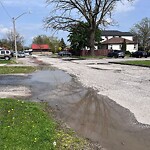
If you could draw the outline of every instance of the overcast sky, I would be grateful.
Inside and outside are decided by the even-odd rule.
[[[45,0],[0,0],[4,6],[0,5],[0,38],[5,38],[6,32],[7,32],[13,28],[12,19],[12,17],[16,18],[16,17],[25,12],[31,11],[31,14],[26,14],[16,20],[16,26],[17,30],[20,34],[24,36],[25,40],[25,45],[29,46],[32,42],[32,38],[36,36],[41,34],[45,34],[49,36],[53,35],[53,32],[49,31],[45,31],[43,28],[43,19],[47,16],[48,16],[50,9],[50,7],[46,7],[46,5]],[[114,15],[114,19],[118,22],[118,26],[109,27],[109,29],[111,29],[123,31],[129,31],[132,26],[136,23],[138,23],[142,19],[146,17],[150,17],[150,0],[136,0],[131,4],[124,2],[124,6],[123,4],[118,4],[116,11]],[[55,34],[54,36],[58,37],[59,39],[63,37],[66,42],[67,40],[67,33],[66,33],[62,31],[60,32]]]

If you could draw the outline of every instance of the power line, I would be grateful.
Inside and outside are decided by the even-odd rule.
[[[5,12],[10,19],[12,19],[12,18],[5,7],[1,1],[0,2],[0,3]]]

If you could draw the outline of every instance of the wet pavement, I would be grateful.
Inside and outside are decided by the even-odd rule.
[[[69,75],[62,71],[57,69],[55,70],[48,70],[38,71],[28,76],[10,75],[5,76],[0,74],[0,87],[4,88],[8,86],[20,86],[24,85],[31,91],[31,95],[27,99],[38,102],[47,102],[56,112],[56,117],[62,120],[81,135],[95,142],[99,143],[104,147],[109,150],[150,150],[150,126],[146,125],[139,124],[136,120],[133,114],[128,110],[124,108],[117,104],[106,96],[98,95],[97,92],[91,89],[84,88],[81,84]]]

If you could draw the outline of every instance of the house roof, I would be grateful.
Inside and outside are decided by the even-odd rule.
[[[31,47],[33,49],[50,49],[48,44],[32,44]]]
[[[103,30],[101,33],[102,36],[134,36],[129,32],[123,32],[116,30]]]
[[[104,44],[122,44],[124,41],[125,40],[127,44],[134,44],[134,41],[133,41],[126,39],[118,37],[114,37],[114,38],[109,39],[101,43]]]

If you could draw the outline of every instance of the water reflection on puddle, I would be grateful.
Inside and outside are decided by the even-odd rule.
[[[131,112],[124,108],[118,105],[113,101],[106,96],[98,95],[97,92],[91,89],[84,88],[81,84],[74,80],[62,71],[60,74],[60,76],[58,75],[59,71],[57,72],[49,73],[44,72],[44,77],[40,75],[34,76],[33,79],[31,77],[31,81],[44,81],[40,86],[43,90],[39,89],[35,87],[32,89],[38,89],[32,98],[37,101],[45,101],[49,103],[49,105],[55,109],[57,113],[57,117],[65,122],[80,134],[85,137],[90,139],[96,142],[98,142],[109,150],[149,150],[150,144],[150,129],[145,127],[141,125],[135,120],[134,116]],[[50,84],[55,85],[48,81],[52,80],[58,84],[54,87],[50,89]],[[63,82],[60,81],[60,79],[64,78]],[[48,83],[45,82],[47,79]]]
[[[57,70],[42,70],[44,71],[39,71],[34,73],[24,82],[30,89],[32,93],[31,97],[29,98],[33,101],[43,101],[48,99],[48,96],[51,91],[57,89],[57,87],[61,85],[70,83],[72,79],[72,77],[64,72],[65,71]]]
[[[33,73],[30,79],[30,82],[34,82],[49,83],[50,85],[54,85],[68,82],[71,80],[71,77],[67,74],[60,70],[42,70],[44,71],[40,71]]]
[[[99,143],[110,150],[149,150],[150,144],[150,129],[140,125],[135,119],[133,115],[126,109],[118,105],[113,101],[106,96],[98,95],[94,90],[90,89],[86,89],[81,86],[75,82],[73,84],[69,84],[61,86],[58,88],[50,92],[47,102],[56,109],[58,118],[66,122],[81,135],[94,141]]]
[[[42,102],[40,101],[48,102],[48,104],[56,110],[57,116],[60,119],[64,121],[71,127],[83,136],[92,140],[98,142],[109,150],[149,150],[150,146],[150,129],[143,126],[142,129],[140,124],[138,124],[134,117],[132,113],[117,104],[106,96],[98,95],[96,91],[89,89],[85,88],[79,83],[73,79],[69,75],[62,71],[58,70],[46,70],[42,71],[38,71],[27,77],[17,77],[17,82],[12,82],[14,77],[16,80],[15,76],[7,76],[0,77],[4,81],[0,83],[1,84],[5,85],[9,84],[11,78],[11,85],[17,85],[22,84],[30,88],[32,94],[29,100]]]

